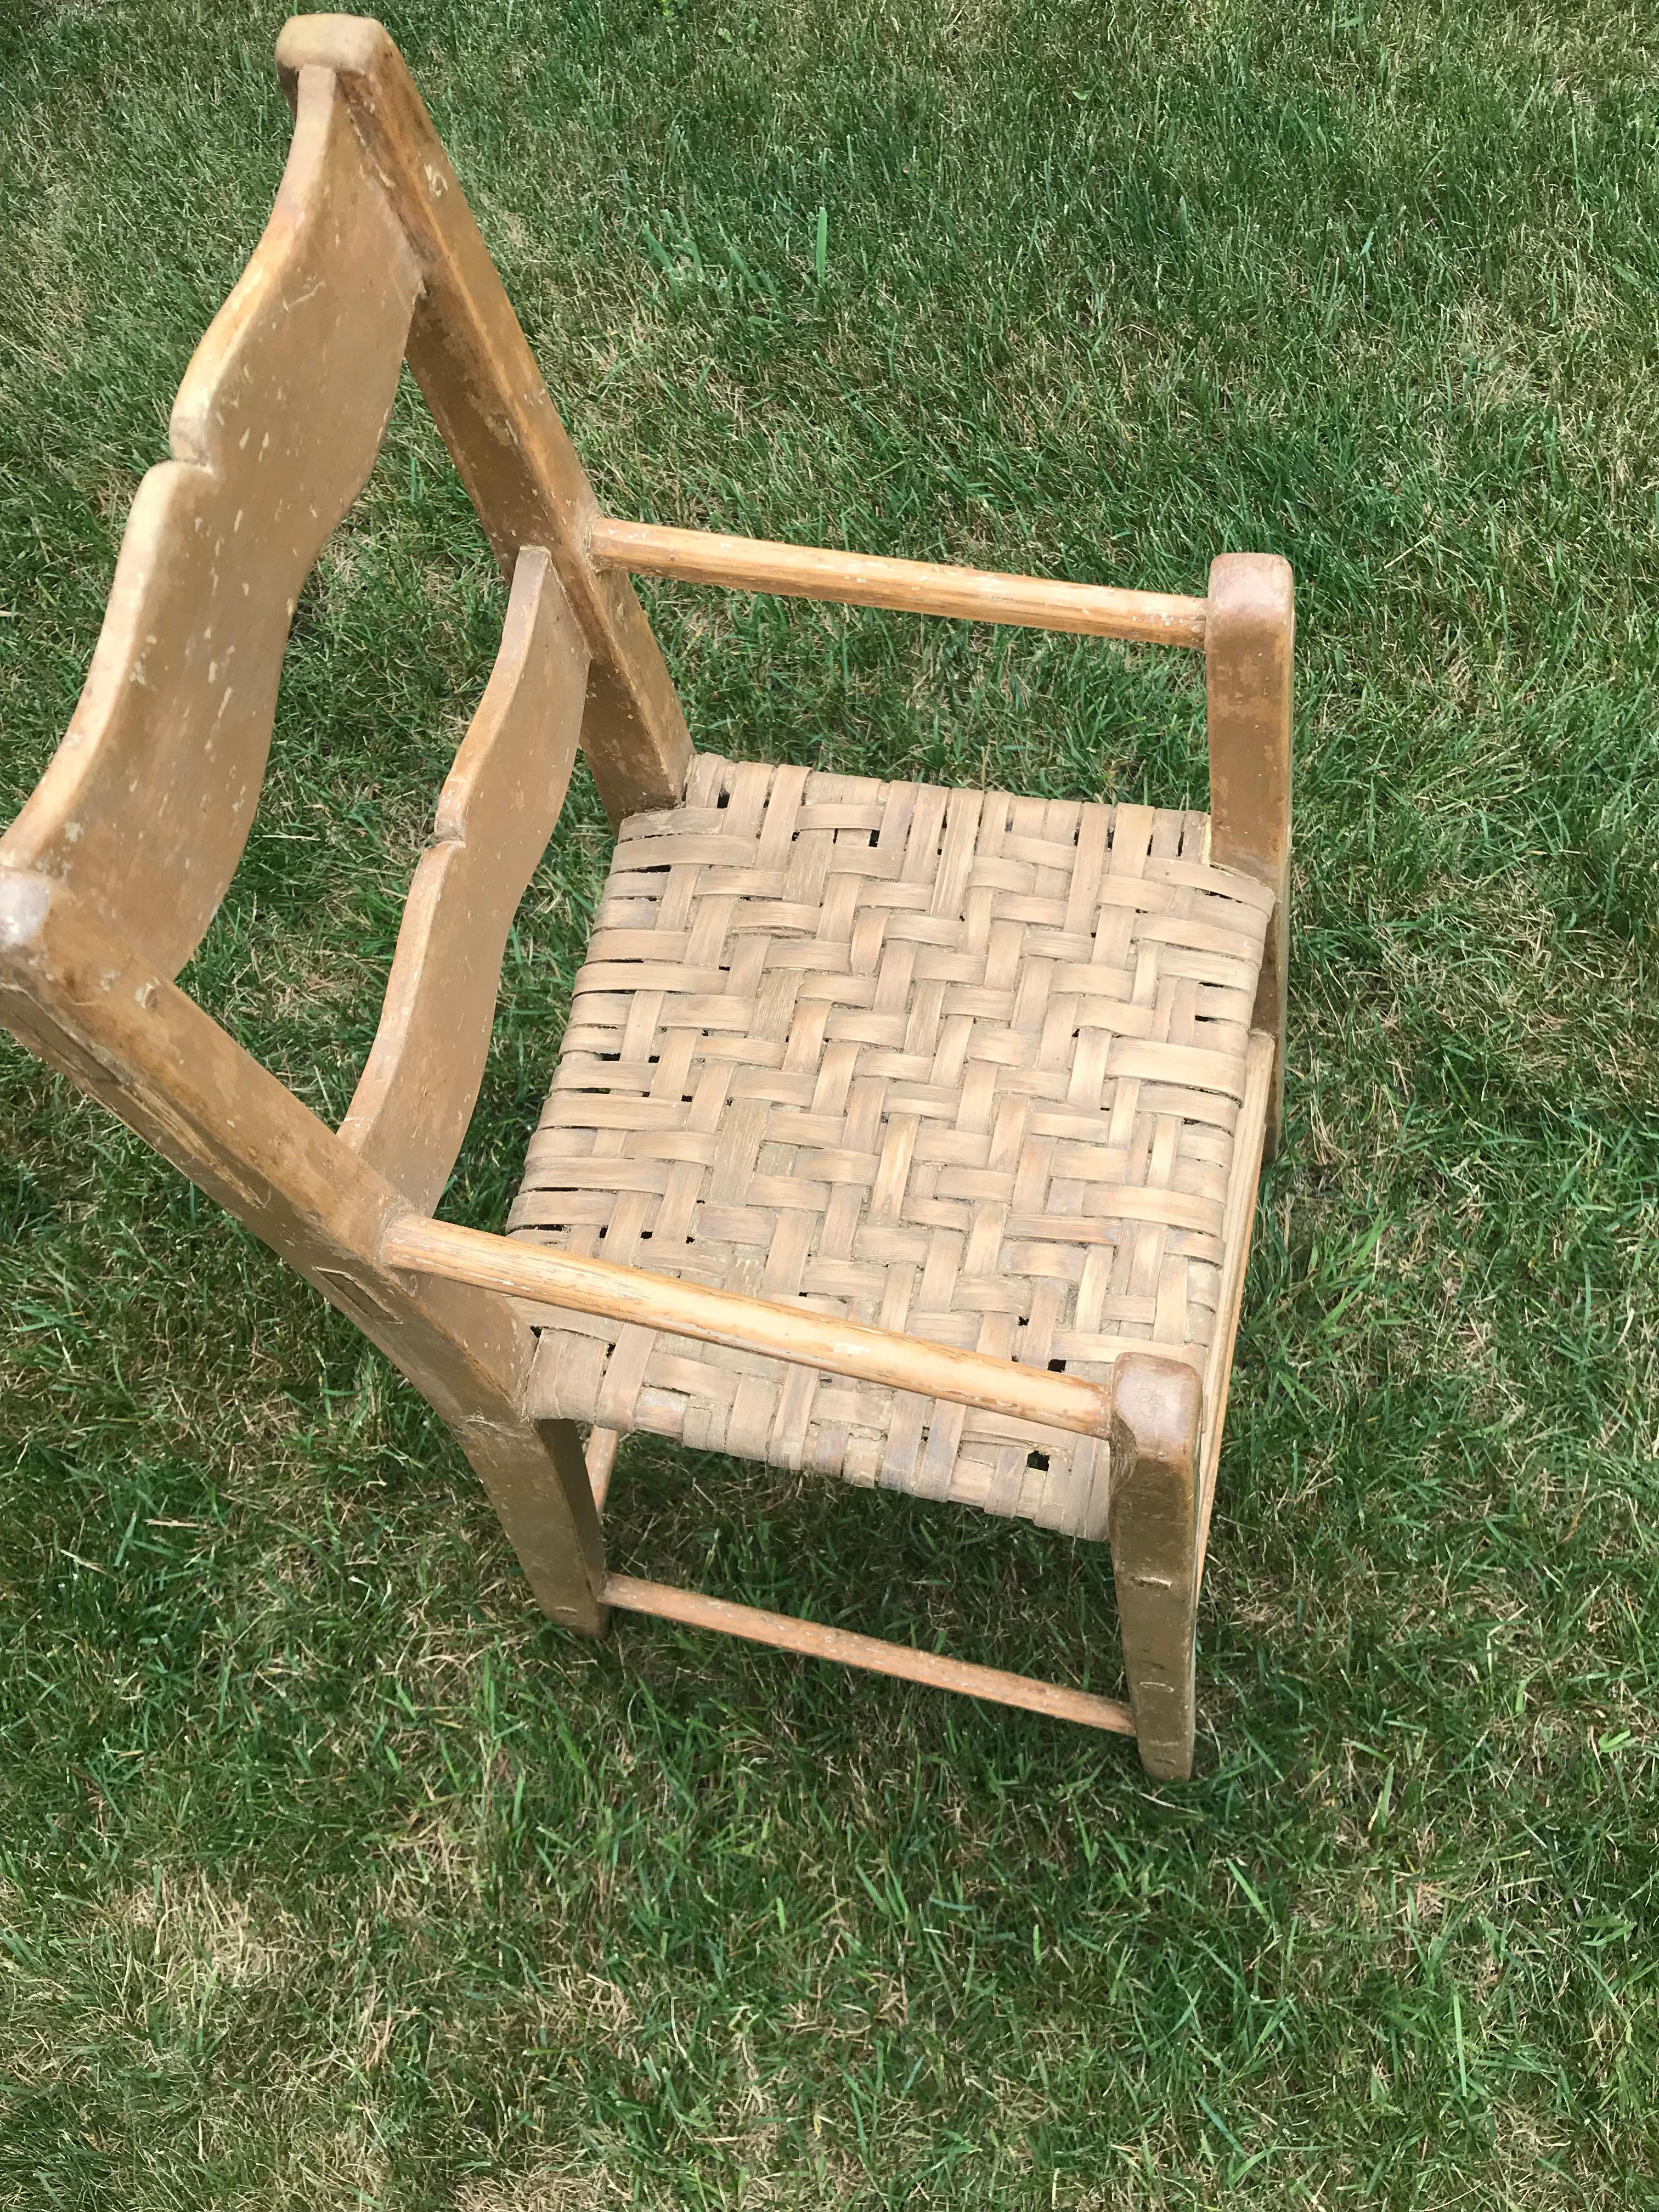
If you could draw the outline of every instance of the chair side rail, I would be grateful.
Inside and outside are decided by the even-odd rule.
[[[1121,1700],[790,1616],[779,1614],[673,1586],[613,1573],[603,1585],[604,1601],[614,1608],[726,1634],[795,1654],[978,1698],[1073,1723],[1133,1736],[1135,1726],[1132,1708]]]

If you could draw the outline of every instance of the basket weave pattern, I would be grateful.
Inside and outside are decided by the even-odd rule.
[[[1249,1028],[1272,896],[1251,878],[1208,864],[1204,814],[1018,798],[726,762],[699,755],[683,806],[624,823],[552,1085],[508,1224],[512,1233],[571,1250],[1102,1381],[1121,1351],[1151,1349],[1201,1368],[1214,1328]],[[1109,1474],[1106,1444],[630,1326],[539,1308],[533,1411],[983,1507],[1087,1536],[1104,1535]]]

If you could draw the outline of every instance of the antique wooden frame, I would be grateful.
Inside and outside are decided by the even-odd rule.
[[[1238,1141],[1249,1157],[1240,1204],[1253,1204],[1257,1164],[1276,1148],[1282,1115],[1293,620],[1289,567],[1272,556],[1223,556],[1202,599],[1116,591],[665,529],[601,516],[434,129],[389,35],[371,20],[317,15],[288,22],[276,56],[296,119],[294,145],[268,230],[188,368],[172,418],[172,459],[149,471],[135,499],[88,682],[62,745],[0,847],[0,1016],[27,1048],[104,1103],[263,1238],[377,1344],[447,1420],[479,1474],[544,1612],[574,1632],[600,1633],[612,1607],[660,1615],[1129,1734],[1154,1775],[1183,1776],[1192,1763],[1194,1627],[1249,1226],[1236,1224],[1221,1340],[1205,1375],[1154,1356],[1125,1355],[1109,1387],[441,1224],[431,1218],[477,1100],[511,915],[554,826],[579,741],[612,820],[678,800],[692,747],[667,672],[628,579],[631,572],[1188,647],[1206,655],[1214,860],[1255,877],[1275,895]],[[607,1570],[598,1507],[615,1439],[526,1414],[531,1334],[514,1298],[653,1322],[686,1334],[1112,1440],[1111,1537],[1130,1705],[633,1580]],[[331,1132],[173,982],[213,917],[243,848],[264,769],[282,653],[301,580],[373,467],[405,356],[443,433],[512,590],[499,659],[439,803],[436,840],[415,874],[378,1036],[343,1126]]]

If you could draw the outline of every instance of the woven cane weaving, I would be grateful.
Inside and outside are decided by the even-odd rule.
[[[1152,1349],[1201,1368],[1218,1322],[1224,1220],[1270,894],[1251,878],[1208,864],[1204,814],[1026,799],[727,762],[699,755],[683,805],[623,823],[558,1063],[508,1227],[530,1240],[1099,1381],[1122,1351]],[[645,1329],[539,1307],[533,1412],[984,1507],[1087,1536],[1104,1535],[1109,1474],[1107,1444]]]

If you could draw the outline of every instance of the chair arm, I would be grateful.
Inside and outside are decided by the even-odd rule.
[[[787,596],[1201,649],[1205,645],[1207,603],[1203,599],[1101,586],[644,524],[599,515],[591,525],[589,547],[595,567]]]
[[[1024,1366],[988,1355],[939,1345],[734,1292],[690,1284],[628,1267],[410,1215],[389,1224],[380,1256],[386,1266],[492,1289],[518,1298],[586,1312],[835,1374],[1086,1436],[1112,1436],[1115,1387]]]

